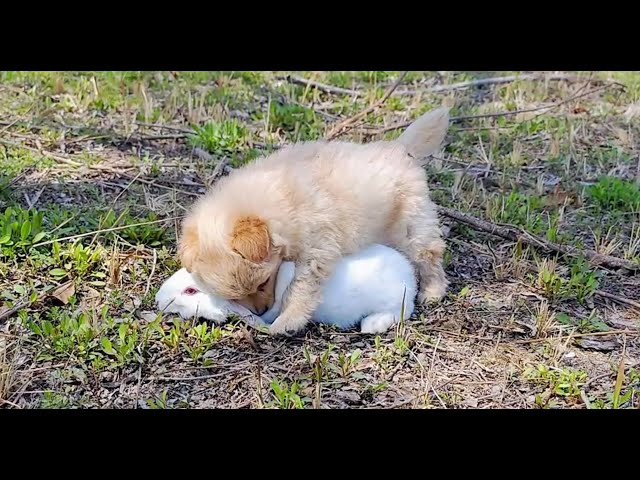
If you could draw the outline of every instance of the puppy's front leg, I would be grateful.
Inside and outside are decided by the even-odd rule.
[[[321,299],[321,290],[323,282],[328,274],[326,268],[319,268],[316,261],[297,261],[295,276],[286,293],[281,313],[270,326],[270,333],[274,335],[298,332],[306,326]]]

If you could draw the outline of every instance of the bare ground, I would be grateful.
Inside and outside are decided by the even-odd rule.
[[[215,166],[193,148],[199,146],[236,167],[268,146],[322,135],[380,99],[398,74],[360,76],[340,86],[364,92],[361,99],[294,86],[269,74],[214,73],[210,77],[166,72],[117,79],[100,72],[92,74],[55,74],[6,77],[0,86],[0,150],[4,149],[2,204],[43,211],[47,235],[41,242],[59,239],[63,253],[56,255],[50,243],[2,253],[0,283],[4,304],[0,332],[0,399],[5,408],[623,408],[640,408],[640,322],[637,308],[596,294],[595,289],[639,302],[640,284],[636,275],[585,265],[571,272],[572,259],[558,258],[555,271],[571,285],[565,294],[549,292],[539,277],[542,262],[555,256],[478,232],[444,218],[450,249],[446,269],[452,283],[449,297],[378,338],[314,326],[298,339],[274,339],[236,322],[218,329],[154,316],[152,299],[156,288],[175,268],[175,237],[183,211],[216,175]],[[639,217],[632,193],[597,203],[585,190],[605,174],[633,183],[640,173],[637,145],[638,78],[623,78],[624,92],[611,82],[619,76],[581,74],[581,81],[534,79],[431,93],[428,88],[475,79],[459,72],[423,73],[406,78],[402,87],[344,136],[360,141],[379,137],[382,130],[444,101],[454,103],[457,116],[490,115],[455,122],[448,145],[429,167],[435,201],[498,223],[512,223],[548,239],[557,229],[559,241],[638,261],[632,247]],[[248,132],[198,135],[209,144],[194,144],[185,131],[211,120],[220,122],[235,117]],[[49,294],[59,285],[72,285],[72,296]],[[339,83],[340,79],[322,73],[320,82]],[[586,285],[591,272],[597,277],[597,289]],[[77,245],[97,258],[86,262]],[[107,220],[110,207],[121,220]],[[281,111],[269,107],[276,100],[285,106]],[[305,105],[304,110],[284,109],[287,105]],[[544,107],[532,112],[496,114]]]

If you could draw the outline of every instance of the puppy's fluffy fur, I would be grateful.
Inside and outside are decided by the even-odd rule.
[[[448,108],[439,108],[420,117],[396,141],[383,141],[366,144],[318,141],[292,145],[237,170],[217,183],[210,192],[196,203],[184,222],[178,251],[182,264],[209,291],[224,298],[244,301],[255,306],[269,303],[260,299],[270,287],[282,260],[293,260],[296,266],[294,279],[290,286],[280,315],[270,327],[272,333],[294,332],[303,328],[320,301],[322,284],[332,271],[337,260],[375,242],[394,247],[406,255],[417,268],[420,280],[419,303],[439,299],[446,293],[447,281],[441,263],[445,248],[435,207],[429,198],[427,179],[421,160],[440,147],[449,123]],[[263,314],[265,306],[253,313]]]

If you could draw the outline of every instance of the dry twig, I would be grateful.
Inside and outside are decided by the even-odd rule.
[[[509,83],[519,80],[533,80],[556,81],[568,81],[575,82],[586,81],[588,78],[582,75],[577,75],[560,73],[556,74],[540,73],[525,74],[497,77],[486,78],[454,83],[446,85],[439,85],[425,89],[424,92],[435,93],[461,89],[465,88]],[[414,95],[417,91],[404,91],[396,93],[402,95]],[[618,84],[618,82],[611,82]]]
[[[585,92],[579,93],[559,102],[549,105],[542,106],[510,111],[505,111],[492,113],[471,115],[453,117],[449,118],[451,122],[458,122],[466,120],[507,116],[512,116],[524,113],[529,113],[546,110],[554,109],[578,99],[603,90],[611,86],[608,84]],[[364,132],[364,133],[371,136],[383,134],[390,131],[406,128],[413,123],[413,120],[374,130]]]
[[[276,76],[277,79],[286,81],[290,83],[299,85],[306,86],[322,91],[326,93],[337,94],[341,94],[353,96],[357,96],[361,93],[355,90],[351,90],[325,84],[312,80],[307,79],[292,75],[285,75],[283,76]]]
[[[614,301],[620,303],[632,306],[639,310],[640,310],[640,303],[630,299],[606,292],[599,290],[595,290],[595,294],[601,297],[609,299]]]
[[[387,90],[381,99],[357,114],[341,122],[330,131],[326,137],[327,141],[333,139],[346,132],[348,128],[354,123],[364,117],[384,104],[385,102],[402,81],[408,72],[404,71],[398,78]]]
[[[492,234],[513,241],[518,241],[525,244],[566,255],[573,256],[584,256],[595,264],[615,269],[624,269],[635,271],[640,269],[640,263],[631,261],[608,255],[604,255],[588,249],[579,249],[575,247],[556,244],[540,238],[521,229],[511,226],[498,225],[446,207],[438,207],[439,212],[444,215],[459,222],[470,226],[477,230]]]

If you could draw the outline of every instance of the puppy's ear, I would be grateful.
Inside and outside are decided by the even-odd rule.
[[[267,224],[261,219],[255,216],[250,216],[237,219],[232,233],[231,246],[235,252],[239,254],[245,259],[255,263],[263,262],[269,255],[271,245],[269,235]]]
[[[199,255],[199,235],[197,221],[187,218],[184,223],[182,229],[182,234],[178,246],[178,256],[183,267],[190,273]]]

